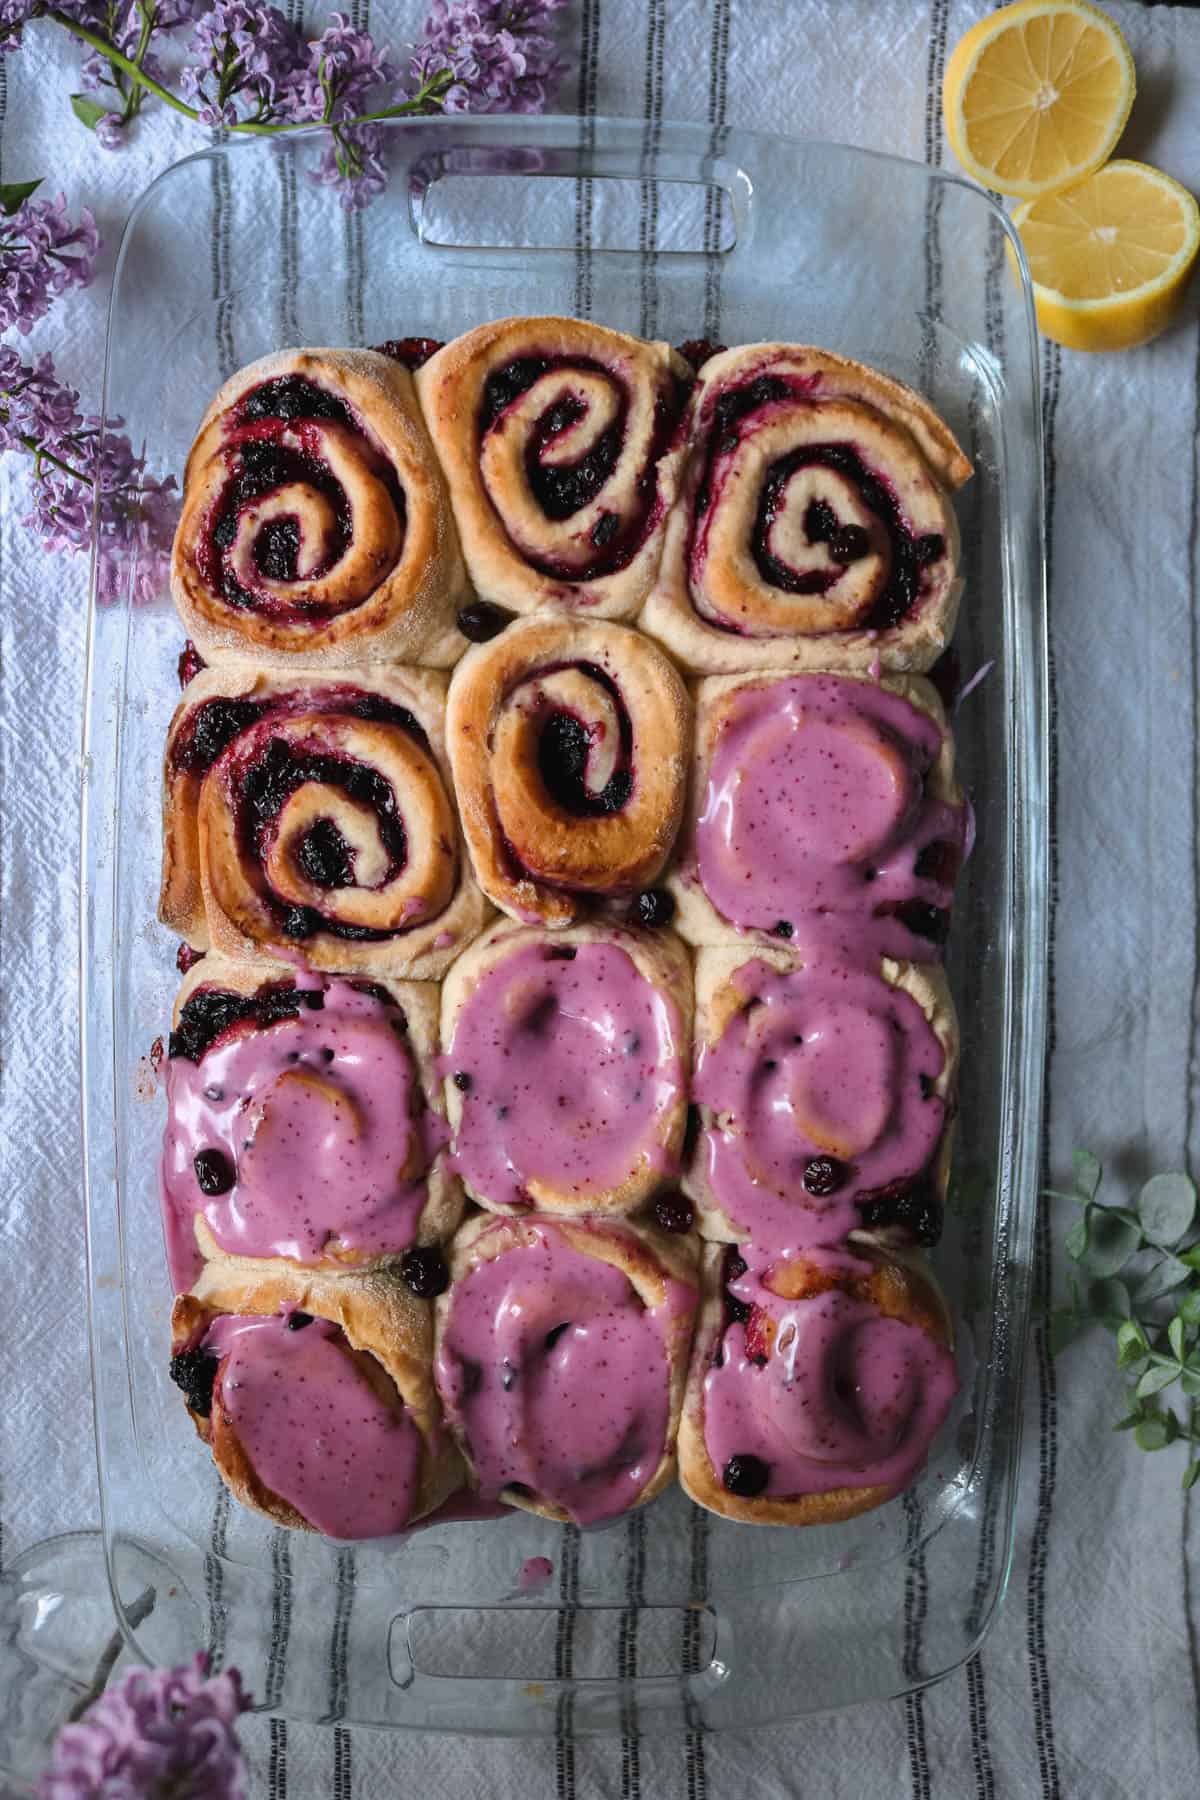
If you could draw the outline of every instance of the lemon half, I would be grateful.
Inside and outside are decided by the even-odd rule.
[[[984,185],[1005,194],[1031,199],[1072,183],[1099,167],[1111,154],[1128,118],[1136,87],[1133,59],[1119,29],[1106,15],[1083,0],[1019,0],[982,20],[958,43],[947,64],[942,91],[948,141],[967,172]]]

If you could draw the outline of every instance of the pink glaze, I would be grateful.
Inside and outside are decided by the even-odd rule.
[[[543,1590],[549,1582],[553,1574],[553,1563],[548,1557],[536,1556],[525,1560],[521,1566],[518,1578],[518,1590],[523,1593],[534,1593]]]
[[[194,1236],[194,1215],[200,1211],[221,1248],[245,1256],[284,1256],[306,1263],[320,1258],[330,1238],[357,1254],[400,1252],[413,1242],[426,1196],[425,1176],[449,1134],[443,1120],[425,1105],[400,1010],[339,980],[297,974],[296,987],[324,989],[324,1006],[263,1028],[246,1021],[224,1032],[196,1063],[173,1057],[167,1071],[168,1120],[160,1169],[169,1263],[177,1292],[191,1286],[201,1266]],[[204,1149],[218,1149],[237,1177],[226,1194],[207,1198],[199,1186],[193,1158]]]
[[[572,1247],[553,1223],[538,1221],[532,1244],[512,1247],[480,1265],[455,1285],[436,1360],[436,1382],[448,1413],[461,1432],[483,1498],[496,1498],[509,1484],[523,1484],[539,1499],[559,1505],[583,1525],[618,1515],[634,1504],[653,1476],[666,1447],[669,1416],[669,1377],[665,1335],[671,1318],[695,1307],[695,1291],[670,1279],[664,1304],[648,1310],[621,1269]]]
[[[756,685],[738,692],[715,745],[695,841],[701,883],[716,909],[738,927],[775,931],[799,945],[814,916],[831,915],[842,937],[853,938],[862,956],[928,959],[937,951],[886,910],[913,900],[942,910],[949,906],[964,833],[963,810],[926,796],[924,780],[942,745],[942,732],[933,720],[906,700],[874,684],[816,674]],[[947,867],[921,878],[914,872],[918,856],[930,845],[948,844]]]
[[[746,1350],[756,1348],[755,1317],[727,1325],[722,1338],[723,1360],[705,1375],[704,1434],[709,1456],[718,1479],[731,1457],[752,1455],[768,1465],[767,1497],[779,1498],[879,1485],[898,1493],[916,1476],[949,1409],[958,1386],[953,1353],[918,1326],[880,1315],[871,1303],[833,1287],[820,1294],[794,1301],[780,1299],[750,1270],[729,1284],[732,1294],[768,1315],[776,1330],[765,1366]],[[812,1251],[806,1259],[842,1268],[852,1259]],[[857,1264],[866,1275],[871,1265]]]
[[[220,1359],[213,1406],[221,1406],[261,1482],[329,1537],[351,1540],[385,1536],[404,1529],[415,1502],[419,1483],[422,1442],[419,1431],[397,1397],[393,1405],[380,1398],[358,1366],[339,1327],[318,1317],[300,1329],[289,1329],[289,1310],[270,1316],[220,1315],[210,1324],[200,1343]]]
[[[474,1192],[494,1204],[527,1207],[529,1181],[540,1180],[582,1201],[615,1189],[648,1158],[654,1167],[667,1160],[662,1141],[685,1088],[677,1009],[638,972],[629,955],[615,944],[520,947],[485,974],[460,1013],[443,1067],[462,1091],[462,1113],[454,1137],[453,1162]]]
[[[869,971],[822,964],[778,973],[762,961],[750,961],[734,973],[734,984],[756,1003],[734,1017],[714,1045],[701,1047],[692,1096],[717,1117],[701,1139],[701,1165],[714,1199],[757,1247],[775,1252],[837,1242],[859,1224],[855,1198],[922,1173],[936,1150],[945,1122],[945,1101],[928,1089],[945,1067],[943,1048],[916,1001]],[[817,1157],[835,1159],[842,1169],[842,1184],[831,1197],[815,1198],[804,1189],[804,1167]]]

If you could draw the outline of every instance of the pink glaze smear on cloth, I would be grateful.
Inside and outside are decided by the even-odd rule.
[[[747,1352],[747,1335],[755,1320],[729,1323],[722,1336],[723,1360],[704,1377],[704,1434],[709,1457],[718,1476],[732,1457],[753,1455],[770,1470],[765,1495],[780,1498],[878,1485],[899,1493],[917,1474],[949,1409],[958,1385],[953,1353],[917,1325],[880,1315],[873,1305],[837,1287],[797,1300],[783,1300],[764,1285],[764,1279],[749,1270],[728,1284],[733,1296],[768,1314],[776,1329],[765,1367]],[[805,1259],[845,1268],[853,1258],[810,1251]]]
[[[581,1524],[594,1524],[632,1507],[655,1473],[666,1447],[669,1417],[669,1379],[665,1332],[675,1315],[696,1305],[694,1289],[668,1278],[664,1305],[648,1310],[623,1271],[570,1245],[555,1224],[538,1220],[529,1245],[514,1246],[479,1264],[454,1286],[437,1357],[436,1377],[443,1403],[462,1433],[483,1498],[496,1498],[509,1484],[522,1484],[538,1498],[559,1505]]]
[[[407,1525],[418,1490],[422,1441],[418,1429],[397,1397],[393,1405],[380,1398],[357,1365],[339,1327],[318,1317],[298,1330],[290,1327],[291,1311],[268,1316],[221,1315],[211,1322],[200,1343],[220,1361],[213,1404],[224,1409],[259,1479],[324,1535],[347,1540],[375,1538],[398,1532]]]
[[[934,1155],[945,1124],[945,1101],[931,1089],[944,1067],[943,1048],[916,1000],[874,973],[828,964],[778,972],[762,961],[750,960],[734,974],[735,985],[753,1004],[733,1017],[716,1043],[702,1049],[693,1086],[693,1097],[717,1115],[701,1141],[702,1166],[713,1198],[758,1248],[779,1251],[837,1242],[860,1224],[855,1201],[893,1182],[919,1176]],[[833,1158],[842,1166],[841,1186],[827,1199],[809,1195],[804,1186],[805,1167],[813,1158]]]
[[[202,1266],[194,1237],[194,1215],[201,1211],[219,1245],[234,1255],[282,1256],[309,1263],[319,1259],[329,1238],[363,1254],[403,1251],[414,1239],[426,1194],[425,1176],[448,1134],[444,1121],[426,1106],[400,1010],[340,980],[296,974],[297,988],[324,988],[324,1006],[264,1027],[241,1021],[220,1035],[197,1063],[179,1055],[169,1061],[166,1078],[168,1113],[161,1168],[163,1212],[170,1267],[177,1292],[188,1289]],[[237,1178],[229,1193],[208,1198],[199,1187],[193,1158],[206,1149],[218,1149]]]
[[[903,698],[871,683],[821,674],[753,684],[737,693],[716,739],[696,833],[696,854],[702,886],[718,912],[737,927],[777,931],[804,954],[807,932],[815,945],[854,943],[861,961],[886,956],[929,960],[936,948],[889,909],[913,902],[942,910],[949,906],[964,839],[963,809],[927,797],[923,781],[941,749],[943,732],[929,716]],[[917,874],[921,853],[946,845]],[[839,930],[819,929],[820,920],[830,920]]]
[[[474,1192],[496,1205],[529,1206],[528,1182],[539,1179],[584,1200],[617,1187],[649,1157],[656,1168],[667,1162],[661,1139],[686,1086],[676,1007],[641,975],[629,955],[616,944],[544,945],[521,946],[485,974],[460,1013],[443,1067],[462,1091],[462,1115],[454,1135],[453,1163]]]

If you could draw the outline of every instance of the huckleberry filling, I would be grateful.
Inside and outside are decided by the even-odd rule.
[[[397,340],[387,340],[373,348],[378,352],[398,361],[411,371],[416,371],[443,346],[443,341],[428,337],[408,337]]]
[[[740,1454],[732,1457],[727,1461],[722,1472],[722,1483],[726,1490],[738,1497],[752,1498],[761,1494],[765,1489],[770,1478],[769,1466],[760,1458],[749,1454]]]
[[[634,913],[638,922],[648,928],[654,929],[668,926],[675,914],[676,904],[673,894],[663,889],[643,890],[637,895],[634,904]]]
[[[217,1039],[233,1027],[247,1021],[264,1029],[282,1020],[297,1018],[302,1009],[322,1010],[326,998],[320,989],[298,989],[290,981],[267,983],[252,994],[242,994],[222,989],[200,988],[189,997],[181,1010],[179,1023],[169,1036],[168,1056],[198,1062]]]
[[[177,770],[203,776],[238,736],[265,718],[285,718],[298,712],[346,713],[373,722],[396,725],[426,747],[428,738],[410,710],[379,694],[346,688],[321,689],[301,690],[260,701],[246,699],[216,698],[203,702],[189,714],[174,743],[170,759]]]
[[[348,425],[356,423],[347,406],[321,386],[297,374],[291,374],[264,381],[244,396],[235,411],[236,422],[241,424],[270,419],[290,420],[300,418],[332,419]]]
[[[671,1234],[683,1234],[691,1230],[695,1217],[694,1207],[688,1198],[677,1191],[659,1195],[654,1204],[655,1221],[661,1229]]]
[[[929,1177],[927,1173],[912,1181],[899,1181],[887,1187],[859,1197],[857,1201],[864,1227],[873,1230],[895,1229],[916,1244],[930,1248],[938,1243],[942,1234],[944,1208]]]
[[[619,723],[620,741],[617,763],[603,789],[593,790],[587,784],[588,765],[593,746],[592,732],[586,722],[567,710],[548,710],[542,722],[538,742],[538,765],[543,783],[552,799],[567,811],[579,817],[601,817],[617,812],[627,803],[633,788],[632,754],[632,725],[615,683],[596,665],[578,664],[579,669],[605,689],[612,699]],[[547,668],[542,675],[554,672]]]
[[[512,614],[489,602],[478,601],[463,608],[457,614],[458,629],[470,642],[479,643],[490,641],[509,625],[513,618]]]
[[[432,1299],[444,1292],[449,1284],[449,1272],[443,1253],[435,1247],[414,1247],[405,1252],[401,1260],[401,1276],[413,1293],[419,1298]]]
[[[217,1358],[199,1349],[182,1351],[172,1356],[169,1365],[169,1377],[182,1391],[188,1408],[203,1417],[209,1417],[211,1413],[213,1389],[218,1367]]]

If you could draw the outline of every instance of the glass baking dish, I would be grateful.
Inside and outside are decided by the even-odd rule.
[[[678,1491],[607,1529],[582,1534],[531,1516],[434,1527],[397,1544],[345,1548],[278,1530],[228,1502],[167,1375],[169,1295],[154,1174],[163,1114],[146,1057],[170,1018],[176,945],[156,922],[161,757],[182,635],[167,597],[135,605],[136,567],[121,601],[92,609],[84,790],[83,1046],[92,1348],[100,1482],[110,1579],[133,1647],[148,1661],[178,1661],[202,1644],[240,1669],[261,1704],[286,1716],[471,1732],[554,1733],[750,1724],[913,1689],[945,1675],[976,1648],[1003,1591],[1010,1555],[1038,1161],[1045,1026],[1046,650],[1037,361],[1029,290],[1011,228],[981,189],[922,166],[833,145],[620,120],[445,118],[395,124],[387,193],[354,218],[314,179],[321,137],[239,143],[190,158],[160,177],[133,210],[118,257],[109,325],[105,401],[157,473],[179,472],[206,399],[236,367],[281,344],[366,344],[412,335],[445,338],[505,313],[571,312],[676,343],[702,335],[733,343],[777,337],[823,344],[882,367],[926,391],[959,435],[977,468],[960,501],[967,593],[956,647],[964,676],[989,669],[958,715],[959,764],[976,813],[979,840],[964,873],[949,958],[965,1039],[957,1165],[938,1266],[958,1317],[964,1391],[918,1485],[899,1501],[847,1524],[804,1531],[739,1527],[696,1510]],[[518,1574],[532,1555],[552,1560],[550,1585],[524,1593]]]

